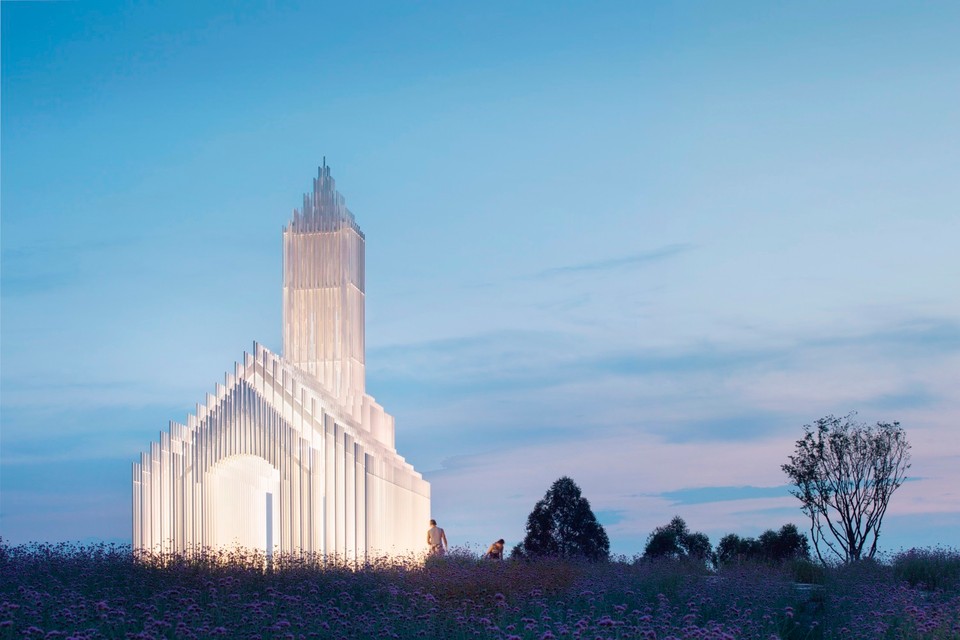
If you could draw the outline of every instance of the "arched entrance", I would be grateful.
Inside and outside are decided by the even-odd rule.
[[[244,454],[230,456],[219,461],[207,471],[204,481],[204,495],[207,529],[210,533],[204,543],[219,548],[240,548],[264,552],[270,557],[279,541],[279,510],[280,472],[273,465],[259,456]]]

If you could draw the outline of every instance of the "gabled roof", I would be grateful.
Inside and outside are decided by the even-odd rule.
[[[170,434],[178,439],[186,439],[207,421],[208,416],[221,409],[226,399],[244,384],[254,390],[263,401],[274,410],[308,443],[323,435],[326,422],[331,419],[354,441],[362,445],[364,449],[407,470],[418,478],[423,477],[373,429],[376,425],[364,424],[348,411],[309,374],[255,342],[252,354],[245,352],[242,362],[235,363],[234,373],[226,373],[223,384],[217,383],[213,394],[207,394],[204,403],[196,405],[195,413],[187,416],[186,424],[171,422]],[[367,395],[364,399],[365,415],[378,414],[388,421],[392,433],[392,417],[385,413],[372,397]]]

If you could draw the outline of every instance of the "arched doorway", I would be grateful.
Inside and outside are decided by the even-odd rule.
[[[279,510],[280,472],[273,465],[259,456],[245,454],[226,457],[215,464],[206,472],[204,484],[205,520],[210,534],[207,538],[206,543],[217,548],[239,548],[264,552],[271,557],[279,541]]]

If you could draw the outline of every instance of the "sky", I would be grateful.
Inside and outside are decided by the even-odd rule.
[[[651,531],[677,515],[716,543],[727,532],[751,537],[789,522],[807,527],[782,468],[806,425],[829,414],[902,424],[913,447],[910,479],[893,495],[879,541],[883,552],[960,542],[960,3],[863,2],[569,2],[399,3],[2,2],[0,229],[0,536],[6,541],[131,541],[131,465],[171,420],[182,421],[255,341],[281,353],[281,231],[325,158],[367,238],[367,389],[396,419],[397,450],[432,483],[432,511],[453,544],[478,549],[503,536],[511,547],[523,537],[526,517],[556,478],[573,477],[606,529],[614,554],[638,555]]]

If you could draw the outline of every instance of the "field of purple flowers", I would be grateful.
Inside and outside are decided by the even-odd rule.
[[[208,555],[203,561],[168,557],[162,562],[136,561],[129,548],[110,546],[31,545],[11,546],[0,541],[0,639],[107,638],[127,639],[192,638],[293,639],[320,638],[584,639],[631,638],[681,639],[960,638],[960,553],[948,549],[910,551],[883,563],[869,562],[825,569],[811,565],[725,567],[719,571],[668,561],[621,560],[601,563],[548,560],[534,562],[482,560],[464,551],[431,562],[377,562],[358,568],[294,558],[276,559],[267,570],[262,557],[238,554]],[[797,578],[817,584],[797,585]]]

